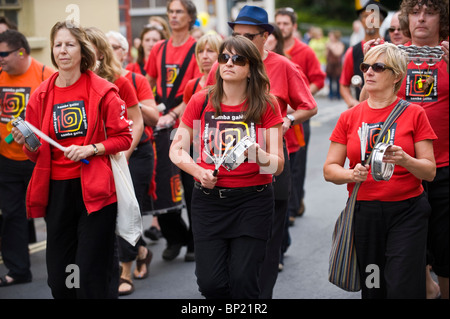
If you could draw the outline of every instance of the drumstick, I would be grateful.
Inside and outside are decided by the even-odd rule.
[[[35,134],[39,136],[44,140],[55,147],[59,149],[63,152],[65,152],[67,148],[61,145],[52,139],[34,126],[27,121],[24,121]],[[90,164],[88,163],[90,162],[85,159],[81,159],[80,161],[86,164]]]
[[[216,163],[216,167],[213,173],[213,176],[217,176],[218,174],[219,167],[221,166],[224,161],[225,157],[226,156],[229,149],[234,142],[235,140],[234,137],[232,141],[228,143],[222,156],[218,162]]]

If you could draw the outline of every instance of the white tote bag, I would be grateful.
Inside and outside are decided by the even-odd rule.
[[[139,204],[136,197],[129,169],[125,154],[122,152],[110,156],[111,164],[115,182],[118,209],[116,225],[116,234],[134,246],[142,235],[143,230],[141,214]]]

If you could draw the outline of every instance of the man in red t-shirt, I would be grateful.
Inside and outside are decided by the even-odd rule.
[[[364,45],[367,41],[381,38],[379,31],[382,22],[387,15],[387,10],[376,1],[370,0],[364,7],[357,11],[358,17],[361,22],[365,32],[365,36],[363,40],[352,47],[348,48],[344,57],[343,67],[340,80],[340,93],[342,97],[347,104],[349,108],[359,104],[360,88],[356,87],[356,96],[353,96],[351,88],[351,80],[354,75],[359,75],[364,82],[362,73],[359,69],[359,65],[363,62],[364,55],[363,50]],[[371,11],[378,7],[378,11]]]
[[[408,66],[407,74],[398,93],[399,97],[416,104],[420,105],[424,108],[433,129],[439,138],[433,142],[434,153],[436,161],[436,178],[431,182],[423,182],[432,210],[429,221],[428,236],[429,263],[437,276],[441,295],[444,300],[449,298],[449,189],[449,70],[448,66],[449,52],[449,46],[448,1],[435,0],[417,3],[416,1],[404,0],[401,6],[399,20],[406,36],[410,36],[411,41],[405,45],[414,45],[420,47],[428,46],[429,47],[442,46],[444,53],[443,60],[433,65],[429,65],[424,62],[419,68],[411,61]],[[435,298],[439,293],[439,289],[434,289],[435,285],[430,274],[427,269],[427,298]],[[423,84],[428,78],[433,78],[433,83],[427,90]]]
[[[154,213],[159,213],[158,218],[162,233],[167,241],[167,247],[163,252],[163,259],[169,261],[175,259],[179,254],[182,246],[188,244],[188,253],[192,256],[193,248],[192,233],[188,229],[181,215],[182,199],[181,182],[184,188],[189,187],[193,188],[193,177],[183,173],[169,160],[170,136],[169,128],[175,125],[181,110],[184,88],[189,80],[201,76],[195,57],[195,40],[189,33],[195,23],[197,13],[195,5],[189,0],[168,0],[167,5],[167,12],[172,33],[170,38],[159,42],[153,47],[145,68],[151,86],[156,88],[156,102],[165,104],[165,109],[156,126],[155,138],[156,152],[156,194],[157,198],[154,202]],[[185,258],[186,262],[191,259]]]
[[[284,50],[285,54],[289,59],[300,67],[305,75],[312,95],[316,93],[324,87],[326,74],[322,70],[320,62],[313,49],[306,44],[302,42],[294,35],[297,28],[297,15],[292,8],[279,8],[275,14],[275,22],[282,32],[284,40]],[[288,148],[291,166],[292,183],[292,187],[288,206],[289,222],[288,226],[293,224],[296,216],[301,216],[304,212],[304,184],[306,172],[307,148],[309,143],[310,131],[310,124],[308,119],[302,123],[298,124],[291,128],[286,132],[285,137],[288,142]],[[303,134],[303,146],[299,142],[299,134]],[[290,242],[288,229],[287,228],[285,241]],[[288,248],[284,246],[284,251]]]
[[[32,278],[28,248],[29,239],[28,224],[25,203],[25,197],[29,180],[30,180],[34,165],[23,152],[22,146],[10,139],[10,128],[8,123],[15,118],[20,117],[25,120],[26,106],[31,95],[40,84],[54,72],[51,68],[44,66],[30,56],[30,47],[24,35],[14,30],[8,30],[0,35],[0,173],[0,207],[2,211],[2,226],[0,235],[2,239],[2,255],[5,265],[9,271],[7,275],[0,278],[0,287],[23,282],[30,282]]]

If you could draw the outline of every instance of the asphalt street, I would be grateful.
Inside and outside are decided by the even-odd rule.
[[[328,183],[323,179],[322,169],[327,153],[329,145],[329,137],[340,113],[347,108],[343,101],[329,100],[324,96],[317,96],[319,110],[318,114],[311,120],[311,135],[307,166],[305,204],[306,209],[304,215],[296,219],[294,225],[289,228],[292,242],[285,256],[285,263],[284,270],[280,272],[274,291],[273,299],[359,299],[361,294],[346,292],[329,283],[327,278],[328,264],[332,233],[335,221],[339,213],[345,205],[347,194],[346,187]],[[161,256],[166,244],[164,239],[154,242],[147,239],[149,249],[153,252],[153,259],[150,265],[150,274],[148,278],[134,281],[135,292],[128,296],[119,297],[123,299],[165,299],[196,300],[203,299],[198,290],[195,275],[195,263],[184,261],[185,248],[183,248],[179,257],[171,262],[164,261]],[[52,299],[51,294],[46,282],[45,249],[45,222],[41,219],[35,220],[38,236],[38,243],[30,245],[33,282],[0,288],[0,299]],[[151,216],[144,216],[144,228],[150,227]],[[0,258],[0,276],[4,275],[7,271]]]

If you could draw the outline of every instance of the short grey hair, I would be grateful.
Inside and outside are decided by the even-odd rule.
[[[129,44],[126,38],[120,33],[116,31],[110,31],[106,33],[106,37],[111,37],[117,40],[120,44],[120,45],[125,52],[126,53],[128,53],[129,49]]]

